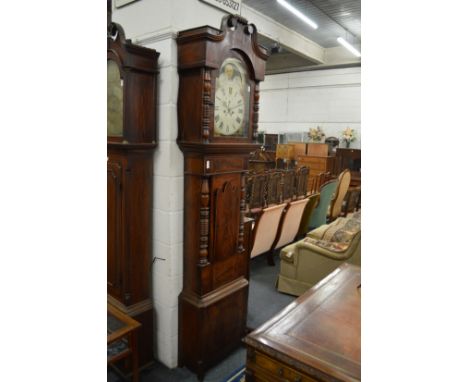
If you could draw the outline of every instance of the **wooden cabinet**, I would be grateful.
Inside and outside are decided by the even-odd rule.
[[[308,181],[308,185],[307,189],[311,191],[313,179],[313,175],[317,175],[323,173],[332,172],[334,165],[335,157],[329,156],[320,156],[299,155],[297,158],[297,164],[300,168],[304,166],[309,168],[310,170]]]
[[[177,39],[179,78],[178,119],[179,125],[178,145],[184,154],[184,261],[183,290],[179,297],[179,364],[189,368],[202,378],[206,370],[221,360],[237,347],[245,334],[248,291],[248,238],[244,233],[245,193],[245,180],[248,167],[249,153],[260,147],[256,143],[259,100],[259,83],[264,77],[267,50],[257,44],[255,27],[239,16],[225,16],[220,30],[206,26],[180,32]]]
[[[153,165],[153,153],[156,146],[156,86],[158,53],[154,50],[137,46],[125,39],[124,31],[118,24],[109,23],[107,34],[108,101],[107,154],[107,284],[108,302],[125,314],[140,322],[142,326],[138,333],[138,351],[140,364],[150,363],[153,358],[152,346],[153,332],[151,288],[152,234]]]
[[[337,148],[336,153],[336,159],[334,169],[335,174],[340,174],[343,170],[348,169],[351,171],[351,177],[352,175],[351,184],[353,186],[360,186],[361,174],[361,149]]]
[[[360,268],[349,264],[344,264],[300,297],[276,316],[246,337],[244,341],[247,346],[246,382],[282,382],[286,381],[317,382],[351,382],[360,381],[361,360],[360,331],[361,326],[360,317],[361,298],[360,291]]]

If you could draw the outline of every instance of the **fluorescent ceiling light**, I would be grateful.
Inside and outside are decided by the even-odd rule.
[[[277,0],[277,2],[288,10],[302,20],[313,28],[313,29],[317,29],[318,25],[298,10],[292,6],[287,2],[283,0]]]
[[[349,43],[341,37],[338,37],[337,40],[338,42],[352,53],[358,57],[361,57],[361,53]]]

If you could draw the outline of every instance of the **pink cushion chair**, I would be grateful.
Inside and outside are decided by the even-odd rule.
[[[253,243],[250,257],[253,258],[261,254],[271,250],[275,240],[282,215],[287,203],[281,204],[266,208],[261,211],[254,227],[252,239]]]

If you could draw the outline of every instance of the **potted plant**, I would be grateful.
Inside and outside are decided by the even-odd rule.
[[[312,141],[317,143],[321,141],[325,135],[318,125],[316,128],[310,128],[309,133],[308,131],[308,136]]]
[[[346,148],[348,148],[350,147],[350,143],[356,139],[355,133],[354,129],[347,127],[342,133],[341,137],[344,142],[345,142],[346,146]]]

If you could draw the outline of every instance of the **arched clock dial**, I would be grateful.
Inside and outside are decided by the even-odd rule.
[[[214,116],[214,132],[215,136],[245,136],[248,126],[248,111],[250,95],[250,87],[247,80],[246,71],[244,65],[240,60],[232,58],[227,58],[223,63],[220,69],[220,74],[216,81]]]

